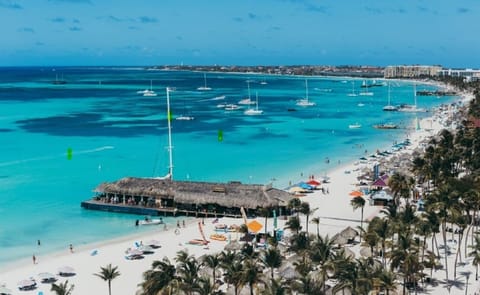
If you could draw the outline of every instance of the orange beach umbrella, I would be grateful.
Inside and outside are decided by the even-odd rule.
[[[262,228],[264,226],[255,220],[252,221],[247,225],[249,230],[255,233],[259,232]]]
[[[363,193],[360,191],[357,190],[350,192],[350,196],[354,197],[358,197],[363,196]]]

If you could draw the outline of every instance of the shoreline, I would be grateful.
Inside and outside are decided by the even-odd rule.
[[[185,218],[186,227],[181,229],[181,234],[177,236],[174,232],[175,224],[170,225],[169,231],[164,232],[162,227],[157,231],[151,231],[133,234],[95,243],[74,245],[76,251],[72,254],[68,249],[37,257],[39,262],[33,266],[29,258],[13,261],[4,265],[0,269],[0,285],[6,283],[8,288],[14,289],[17,282],[28,277],[35,277],[39,272],[46,271],[53,272],[62,265],[71,265],[78,271],[78,275],[67,279],[79,289],[83,288],[94,281],[95,289],[105,287],[103,280],[93,280],[93,273],[100,271],[100,267],[110,263],[118,265],[122,275],[118,281],[123,281],[122,288],[115,285],[122,285],[116,281],[111,284],[115,294],[131,294],[132,289],[141,281],[141,274],[149,268],[151,261],[160,259],[165,255],[172,261],[177,251],[185,248],[192,249],[193,254],[212,253],[222,249],[220,242],[212,241],[210,249],[196,246],[184,246],[184,242],[189,239],[199,237],[197,222],[202,219],[191,218]],[[330,193],[325,196],[318,191],[301,199],[310,202],[312,208],[319,205],[321,209],[315,214],[328,222],[321,222],[322,232],[333,233],[348,224],[359,222],[359,212],[353,212],[349,205],[344,208],[337,208],[339,203],[345,201],[349,202],[348,193],[351,189],[357,173],[345,174],[346,169],[354,170],[356,166],[353,161],[343,162],[326,170],[326,174],[331,178],[331,182],[326,185],[330,188]],[[148,256],[141,261],[128,261],[123,258],[123,251],[139,240],[144,241],[155,238],[161,241],[160,255],[155,254]],[[436,134],[441,129],[437,126],[431,130],[423,130],[422,134],[418,134],[416,140],[411,149],[417,147],[423,135],[430,137]],[[39,284],[42,288],[32,291],[22,292],[22,294],[36,294],[40,289],[46,294],[54,294],[49,291],[49,285]],[[440,117],[438,112],[430,112],[431,116],[422,119],[421,124],[426,124],[429,119],[431,123]],[[367,206],[364,217],[373,216],[380,210],[374,206]],[[461,93],[456,101],[468,102],[472,94]],[[242,224],[242,219],[222,218],[220,222]],[[211,218],[205,218],[207,231],[212,229]],[[415,128],[409,130],[409,138],[415,135]],[[272,228],[273,222],[270,217],[267,227]],[[93,250],[97,250],[99,254],[94,256],[90,255]],[[299,174],[291,173],[293,179],[297,179]],[[265,218],[256,218],[263,224]],[[314,233],[315,229],[312,225],[309,231]],[[124,280],[124,273],[128,276],[129,280]],[[331,213],[330,216],[325,216],[325,212]],[[284,224],[283,218],[279,224]],[[304,180],[309,176],[303,175]],[[131,264],[133,269],[128,269]],[[176,220],[182,220],[181,216]],[[86,292],[90,289],[82,289]],[[126,293],[117,292],[122,290]],[[335,195],[335,199],[330,198]]]

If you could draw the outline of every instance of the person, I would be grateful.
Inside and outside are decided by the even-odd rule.
[[[32,256],[33,264],[36,264],[36,256],[34,255]]]
[[[183,220],[182,223],[183,228],[185,228],[186,227],[185,222],[185,220]]]
[[[138,218],[135,222],[135,226],[139,226],[139,221]]]
[[[180,224],[178,220],[177,223],[177,228],[180,228]]]
[[[37,245],[40,246],[41,244],[41,242],[38,238],[37,243]]]
[[[70,243],[69,248],[71,253],[75,252],[73,250],[73,245],[71,244]]]

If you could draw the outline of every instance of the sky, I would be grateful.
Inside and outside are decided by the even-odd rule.
[[[317,65],[373,65],[382,66],[404,64],[433,64],[448,67],[480,68],[480,0],[0,0],[0,66],[60,66],[141,65],[296,65],[300,64]]]

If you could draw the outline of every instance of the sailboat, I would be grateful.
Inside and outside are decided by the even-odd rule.
[[[153,92],[153,87],[152,85],[153,83],[151,79],[150,84],[150,90],[144,90],[143,92],[143,96],[148,96],[152,97],[157,96],[156,92],[154,90]]]
[[[248,96],[248,98],[243,99],[238,102],[239,105],[251,105],[255,104],[255,102],[251,100],[250,89],[250,81],[248,80],[247,79]]]
[[[204,73],[204,86],[201,86],[196,89],[202,91],[208,91],[212,89],[209,87],[207,87],[206,73]]]
[[[355,83],[356,82],[352,81],[352,93],[347,94],[347,96],[354,97],[358,96],[357,95],[355,92]]]
[[[390,87],[390,83],[388,83],[388,105],[387,105],[383,107],[383,111],[398,111],[398,108],[396,106],[392,106],[390,102],[391,98],[390,92],[391,94]]]
[[[66,80],[63,79],[63,75],[62,73],[62,77],[59,81],[58,76],[58,74],[56,74],[56,79],[54,81],[50,82],[55,85],[62,85],[67,83]]]
[[[305,107],[314,106],[316,105],[315,102],[309,101],[308,96],[308,83],[307,79],[305,79],[306,95],[307,96],[303,99],[301,99],[297,100],[296,105],[299,106]]]
[[[247,115],[259,115],[263,114],[263,110],[259,110],[258,107],[258,92],[256,92],[256,109],[250,108],[244,111],[244,114]]]
[[[369,87],[365,80],[364,79],[362,86],[364,89],[365,90],[358,95],[365,96],[373,96],[374,93],[368,91],[368,87]]]
[[[414,82],[413,86],[414,92],[414,105],[402,104],[398,109],[398,111],[405,112],[426,112],[427,110],[423,108],[418,108],[417,105],[417,98],[416,89],[416,85]]]

